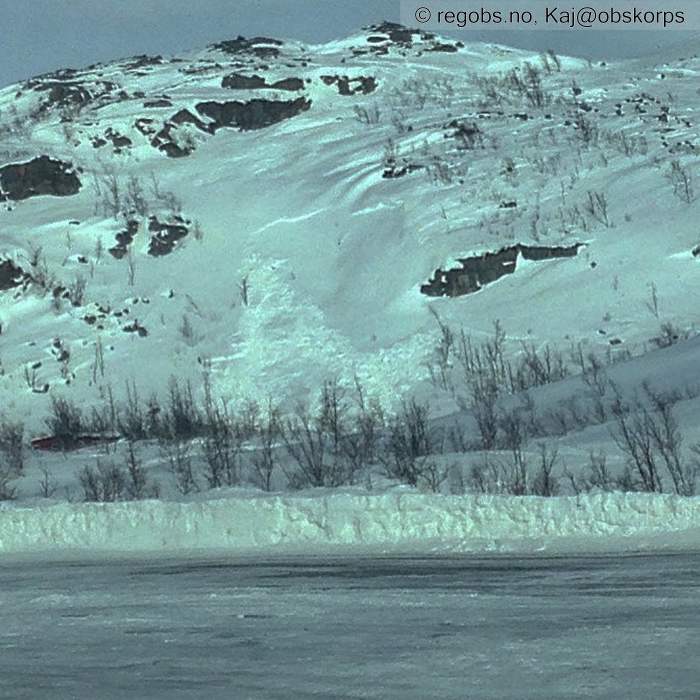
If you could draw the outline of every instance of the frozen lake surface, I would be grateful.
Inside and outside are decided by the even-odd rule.
[[[305,558],[154,558],[49,562],[5,557],[0,564],[0,697],[14,700],[224,698],[419,698],[500,699],[505,698],[700,699],[700,552],[595,556],[500,556]]]

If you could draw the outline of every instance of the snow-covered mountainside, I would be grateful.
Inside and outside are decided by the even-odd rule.
[[[214,392],[227,398],[273,395],[281,400],[303,397],[333,376],[348,384],[357,375],[368,391],[386,403],[426,382],[438,331],[431,313],[476,337],[488,335],[497,318],[511,340],[564,345],[581,340],[588,349],[636,352],[669,322],[681,333],[696,329],[699,261],[692,252],[700,242],[692,174],[698,155],[698,56],[670,56],[664,64],[591,65],[582,60],[528,53],[488,44],[468,45],[384,23],[332,44],[312,46],[266,38],[234,39],[179,58],[141,57],[38,76],[0,91],[0,289],[1,355],[0,400],[6,412],[31,423],[43,415],[52,392],[89,404],[110,384],[118,395],[131,378],[145,393],[162,390],[171,375],[196,379],[210,366]]]
[[[646,535],[696,545],[698,514],[696,492],[700,451],[697,293],[700,261],[698,215],[699,55],[610,64],[455,41],[385,22],[341,41],[315,46],[263,37],[233,39],[178,58],[141,56],[83,69],[64,69],[0,90],[0,500],[20,500],[0,510],[0,549],[199,547],[307,546],[433,546],[488,550],[500,536],[524,548],[571,536],[594,548],[612,535],[644,544]],[[158,498],[165,502],[104,508],[57,504],[54,500],[115,501]],[[254,494],[251,485],[267,491],[318,488],[294,497]],[[604,495],[605,491],[645,491],[656,495]],[[570,495],[553,502],[520,497]],[[414,488],[443,495],[404,494]]]

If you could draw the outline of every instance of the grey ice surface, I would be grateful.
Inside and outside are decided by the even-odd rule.
[[[0,697],[15,700],[229,698],[420,698],[501,699],[506,698],[699,699],[700,690],[700,553],[571,557],[470,556],[430,558],[293,558],[272,560],[209,558],[92,560],[53,562],[22,559],[0,561]]]

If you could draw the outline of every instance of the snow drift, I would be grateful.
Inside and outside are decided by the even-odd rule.
[[[700,544],[700,498],[631,494],[608,494],[558,498],[486,496],[445,496],[421,494],[400,489],[382,494],[341,493],[316,495],[241,495],[223,499],[189,503],[152,501],[105,504],[62,504],[28,507],[7,504],[0,509],[0,551],[4,553],[60,552],[149,552],[180,550],[224,550],[236,553],[268,551],[305,553],[354,548],[381,551],[457,552],[462,551],[592,551],[660,547],[697,548]]]

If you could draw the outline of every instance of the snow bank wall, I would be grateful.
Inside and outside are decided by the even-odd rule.
[[[554,549],[568,541],[576,549],[630,548],[650,537],[667,536],[669,541],[700,549],[700,498],[686,499],[668,496],[610,494],[548,499],[531,497],[469,496],[445,496],[390,492],[378,495],[342,494],[279,496],[274,495],[246,496],[190,503],[154,501],[105,504],[62,504],[28,507],[10,503],[0,508],[0,553],[56,552],[67,551],[105,552],[180,551],[190,549],[224,550],[241,553],[264,550],[324,551],[352,546],[385,551],[398,550],[431,552]]]

